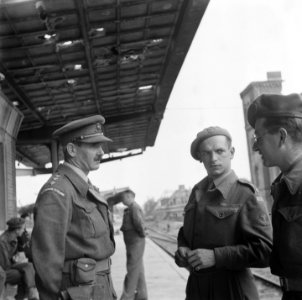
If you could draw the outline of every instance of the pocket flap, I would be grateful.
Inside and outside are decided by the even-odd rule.
[[[239,211],[240,206],[230,206],[225,207],[215,206],[206,206],[206,210],[216,217],[220,219],[223,219],[235,214]]]
[[[302,207],[298,206],[294,206],[290,207],[285,207],[278,209],[279,212],[284,218],[287,222],[291,222],[297,220],[297,219],[302,217]]]
[[[77,260],[75,264],[77,269],[79,269],[85,272],[87,272],[95,269],[96,263],[97,262],[93,259],[89,258],[81,258]]]
[[[74,198],[73,200],[76,206],[77,206],[81,208],[87,212],[87,213],[91,213],[96,207],[96,204],[92,202],[87,202],[86,200],[86,202],[79,200],[81,199]]]

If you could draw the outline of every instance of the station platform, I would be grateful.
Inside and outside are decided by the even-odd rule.
[[[144,256],[144,263],[148,294],[148,300],[155,300],[159,299],[164,300],[185,300],[185,290],[187,279],[189,274],[187,270],[177,267],[172,258],[152,241],[148,238],[146,238],[146,246]],[[122,233],[115,236],[116,246],[116,251],[112,258],[112,277],[115,289],[119,298],[122,292],[124,278],[126,273],[126,251]]]

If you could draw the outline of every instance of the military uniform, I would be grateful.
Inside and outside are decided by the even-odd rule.
[[[72,285],[70,271],[71,273],[71,264],[78,259],[86,257],[96,260],[100,267],[98,274],[99,285],[102,289],[100,299],[105,299],[107,300],[115,298],[115,294],[112,284],[110,274],[110,256],[114,253],[115,247],[112,224],[109,220],[109,215],[107,204],[101,196],[96,188],[89,186],[88,182],[84,181],[72,168],[65,163],[59,166],[57,171],[42,188],[37,199],[34,214],[34,219],[35,225],[32,234],[32,249],[33,259],[37,274],[37,286],[42,300],[47,299],[58,299],[60,292],[65,290]]]
[[[5,277],[2,277],[0,288],[0,295],[4,288],[4,283],[8,283],[12,285],[18,285],[18,289],[16,299],[22,299],[28,295],[30,289],[35,288],[35,274],[34,269],[32,264],[27,262],[21,263],[15,263],[14,257],[18,252],[18,238],[17,233],[13,230],[6,230],[0,237],[0,265],[2,269],[2,273],[5,272]],[[7,223],[10,229],[15,229],[19,226],[24,224],[24,220],[20,218],[11,218]],[[31,294],[29,298],[33,298]]]
[[[257,197],[257,193],[251,183],[240,180],[232,170],[223,180],[214,182],[216,186],[209,186],[213,183],[207,177],[194,186],[188,202],[185,207],[184,224],[178,235],[178,247],[187,247],[192,250],[201,248],[214,250],[216,263],[214,267],[206,268],[199,271],[191,269],[186,290],[187,300],[234,300],[247,299],[254,300],[259,298],[249,267],[264,267],[268,266],[271,249],[271,224],[263,201]]]
[[[87,176],[89,171],[97,169],[104,153],[100,143],[112,141],[103,135],[102,126],[106,120],[100,115],[73,121],[60,128],[53,133],[54,138],[58,138],[63,145],[65,162],[59,166],[57,170],[40,191],[34,209],[34,226],[31,239],[33,261],[36,272],[36,282],[40,295],[41,300],[49,300],[61,298],[65,299],[98,300],[108,300],[117,299],[113,286],[110,273],[110,256],[115,252],[115,244],[113,234],[113,227],[110,220],[107,202],[102,197],[97,188],[91,185]]]
[[[127,262],[127,273],[124,282],[124,286],[123,293],[120,300],[130,300],[134,299],[139,300],[147,300],[147,289],[144,271],[143,258],[144,251],[145,247],[145,228],[143,218],[143,213],[139,205],[135,202],[132,202],[129,207],[124,210],[123,222],[121,228],[122,233],[123,231],[125,246],[126,244]]]
[[[301,149],[302,141],[301,137],[302,131],[301,125],[302,113],[302,99],[301,94],[294,93],[289,95],[269,94],[262,94],[252,102],[248,109],[247,114],[248,122],[253,128],[257,128],[258,133],[261,137],[255,139],[253,147],[255,151],[259,151],[263,158],[264,163],[268,161],[269,167],[278,166],[282,171],[280,175],[276,178],[271,187],[271,194],[274,200],[272,211],[273,237],[273,247],[270,264],[271,272],[280,277],[280,282],[283,293],[282,300],[302,300],[302,185],[302,153]],[[277,143],[266,143],[269,138],[279,142]]]
[[[272,184],[272,194],[274,201],[272,209],[272,219],[274,231],[273,238],[274,242],[271,260],[271,269],[272,273],[279,276],[286,294],[292,290],[295,291],[297,298],[291,298],[294,299],[302,299],[302,279],[302,265],[296,262],[302,262],[302,253],[301,249],[302,239],[301,235],[302,217],[302,181],[301,177],[302,169],[302,161],[298,161],[291,172],[285,176],[281,173]]]

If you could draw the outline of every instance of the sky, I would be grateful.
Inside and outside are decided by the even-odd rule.
[[[242,104],[240,94],[251,81],[266,81],[267,72],[278,71],[282,72],[283,85],[282,94],[302,93],[302,57],[302,17],[302,0],[211,0],[200,24],[170,96],[154,147],[147,147],[143,155],[102,164],[98,170],[90,173],[88,178],[101,190],[128,187],[136,191],[136,200],[141,205],[150,198],[157,200],[161,197],[168,196],[181,185],[191,188],[206,175],[203,165],[190,156],[190,146],[198,132],[209,126],[222,126],[231,132],[236,153],[231,166],[239,176],[250,180],[250,174]],[[51,175],[38,175],[40,176],[17,177],[17,205],[21,206],[35,202],[39,189]]]

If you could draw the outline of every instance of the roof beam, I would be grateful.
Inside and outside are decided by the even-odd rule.
[[[99,92],[97,88],[97,84],[92,64],[93,60],[91,53],[90,40],[89,42],[88,31],[88,22],[86,14],[86,9],[84,5],[82,0],[76,0],[75,2],[77,7],[79,19],[80,19],[80,26],[83,39],[88,68],[91,81],[91,83],[94,95],[95,102],[97,109],[97,111],[100,115],[101,111],[99,102],[100,98]]]
[[[52,139],[52,133],[61,126],[45,126],[37,129],[31,129],[27,131],[20,131],[17,138],[17,145],[29,145],[46,144],[50,144]],[[152,111],[146,111],[142,112],[138,112],[129,114],[112,116],[110,117],[106,117],[106,123],[105,127],[111,124],[115,124],[120,122],[131,121],[144,117],[145,118],[152,117]]]
[[[42,115],[35,110],[35,108],[31,102],[24,93],[15,83],[13,78],[8,74],[6,70],[2,64],[0,64],[0,72],[4,74],[5,77],[5,81],[9,87],[14,93],[17,97],[30,111],[34,116],[37,119],[43,124],[46,124],[46,122]]]

